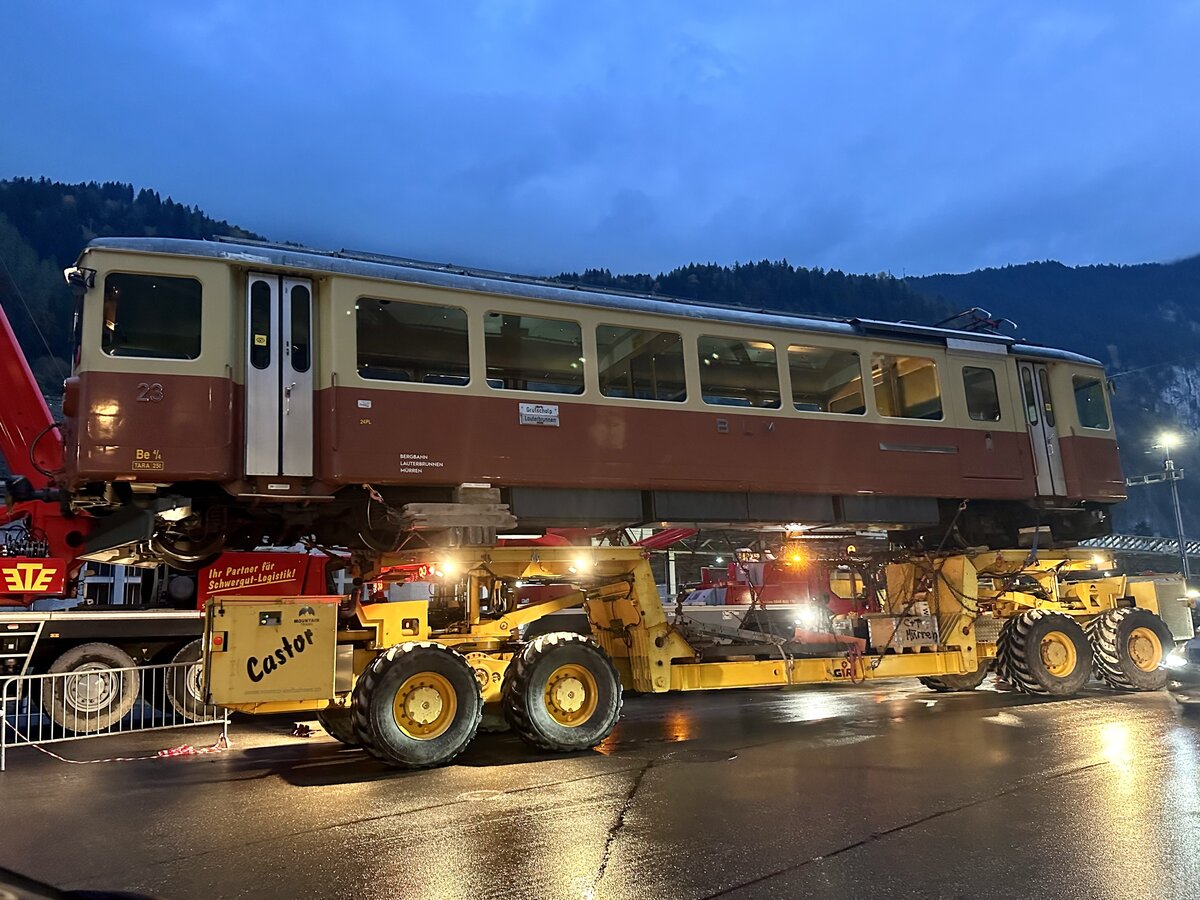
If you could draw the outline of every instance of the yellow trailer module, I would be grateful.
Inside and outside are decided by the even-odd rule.
[[[329,734],[394,765],[420,767],[445,763],[471,743],[486,709],[538,748],[566,751],[594,747],[606,738],[619,718],[623,689],[642,692],[835,683],[915,677],[934,690],[973,690],[992,668],[1021,692],[1062,696],[1077,692],[1093,673],[1116,690],[1154,690],[1166,684],[1162,662],[1174,643],[1191,638],[1191,620],[1182,579],[1133,579],[1102,574],[1088,554],[1061,551],[1038,559],[1026,551],[910,555],[881,562],[887,589],[876,611],[853,617],[818,645],[742,627],[718,627],[663,608],[645,550],[635,547],[506,547],[400,554],[384,558],[382,572],[426,572],[430,599],[372,603],[338,597],[222,598],[209,601],[206,620],[206,688],[209,702],[246,712],[314,710]],[[591,636],[558,631],[523,642],[520,628],[550,613],[578,605],[587,612]],[[557,585],[540,603],[522,601],[521,587]]]

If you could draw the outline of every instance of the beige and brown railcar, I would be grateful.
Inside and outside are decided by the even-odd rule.
[[[449,498],[455,485],[480,482],[499,487],[523,526],[672,522],[874,524],[911,534],[936,533],[970,500],[956,524],[971,543],[1013,544],[1018,529],[1046,525],[1057,539],[1076,539],[1105,531],[1104,509],[1125,495],[1101,364],[1093,359],[996,335],[854,319],[836,320],[695,304],[394,259],[265,245],[159,239],[93,240],[67,275],[79,297],[76,358],[65,401],[68,487],[78,503],[125,508],[92,542],[112,546],[150,534],[181,559],[201,556],[218,544],[290,540],[306,533],[331,544],[387,544],[391,537],[364,484],[375,487],[391,506]]]

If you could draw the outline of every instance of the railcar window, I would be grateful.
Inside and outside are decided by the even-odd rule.
[[[991,369],[978,367],[963,366],[963,380],[969,418],[979,421],[998,421],[1002,418],[995,375]]]
[[[293,369],[297,372],[308,372],[311,362],[311,320],[310,311],[311,301],[309,289],[303,285],[294,285],[291,289],[291,356]]]
[[[797,410],[861,415],[866,412],[860,358],[857,352],[806,346],[792,345],[787,349],[793,402]]]
[[[102,350],[110,356],[195,360],[201,352],[201,319],[202,291],[200,281],[190,278],[121,273],[110,273],[105,280]]]
[[[1038,379],[1043,409],[1046,425],[1052,428],[1056,427],[1055,415],[1049,386],[1047,370],[1043,368],[1039,368],[1038,373]]]
[[[467,313],[461,308],[361,297],[356,304],[357,359],[358,373],[363,378],[456,386],[466,385],[469,380]]]
[[[256,279],[250,287],[250,309],[249,313],[251,342],[250,347],[250,361],[253,367],[260,370],[268,368],[271,360],[272,306],[272,287],[268,282]]]
[[[779,408],[781,404],[775,348],[773,344],[762,341],[747,341],[706,335],[699,338],[700,372],[703,401],[708,404],[762,408]]]
[[[686,381],[684,369],[682,336],[678,334],[617,326],[602,325],[597,328],[599,379],[601,394],[611,397],[682,402],[686,399]]]
[[[872,354],[872,378],[876,403],[879,413],[884,416],[936,420],[943,418],[939,383],[935,363],[929,358],[880,354]]]
[[[1083,427],[1105,430],[1111,427],[1105,403],[1103,382],[1096,377],[1075,375],[1073,381],[1076,404],[1080,422]]]
[[[1022,369],[1022,387],[1023,397],[1026,409],[1027,420],[1030,425],[1035,425],[1039,422],[1037,401],[1034,395],[1034,390],[1032,376],[1029,369]]]
[[[577,322],[490,311],[485,318],[485,350],[488,384],[495,387],[498,380],[504,389],[574,394],[582,394],[584,389],[584,359],[581,327]]]

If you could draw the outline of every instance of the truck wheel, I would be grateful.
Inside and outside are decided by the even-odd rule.
[[[168,669],[165,687],[167,700],[176,713],[186,721],[193,721],[204,716],[206,705],[203,690],[203,669],[201,640],[197,639],[183,646],[171,660],[173,665],[186,664],[186,666]]]
[[[502,702],[509,725],[526,742],[543,749],[563,752],[589,749],[601,743],[612,731],[619,717],[622,704],[622,692],[619,676],[606,653],[593,639],[572,632],[559,632],[541,636],[528,643],[509,665],[502,687]]]
[[[919,678],[920,683],[937,692],[963,692],[975,690],[985,679],[989,671],[990,661],[986,660],[981,662],[976,672],[965,674],[951,674]]]
[[[1090,676],[1092,654],[1086,635],[1077,622],[1067,615],[1035,609],[1014,617],[1002,630],[998,644],[999,675],[1019,691],[1028,694],[1066,696],[1076,693],[1087,681]]]
[[[1170,674],[1161,664],[1173,645],[1173,637],[1166,623],[1157,615],[1145,609],[1125,607],[1106,610],[1089,625],[1088,633],[1093,655],[1093,664],[1096,676],[1113,689],[1127,691],[1156,691],[1166,686]]]
[[[360,742],[355,734],[352,711],[349,707],[337,706],[329,706],[317,712],[318,722],[328,735],[348,747],[360,747]]]
[[[423,768],[444,764],[464,750],[477,733],[482,713],[482,696],[473,670],[462,654],[434,642],[406,642],[380,653],[360,676],[353,698],[354,729],[365,749],[389,764],[410,768]]]
[[[62,674],[62,678],[51,679],[43,695],[43,708],[55,724],[66,730],[79,734],[93,733],[103,730],[120,721],[133,709],[140,691],[140,677],[133,659],[118,647],[105,643],[89,643],[73,647],[58,657],[47,670],[52,674]],[[114,672],[113,669],[127,669],[131,671]]]

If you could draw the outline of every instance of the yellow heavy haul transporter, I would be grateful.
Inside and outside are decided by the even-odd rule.
[[[206,616],[206,689],[209,701],[246,713],[313,711],[331,735],[393,765],[415,768],[444,764],[470,744],[483,722],[506,721],[524,740],[545,750],[574,751],[595,747],[609,735],[620,715],[623,690],[649,693],[741,687],[844,683],[915,677],[937,691],[973,690],[991,670],[1019,692],[1059,696],[1074,694],[1094,675],[1114,690],[1159,690],[1167,682],[1163,662],[1176,643],[1193,636],[1193,624],[1182,578],[1107,576],[1088,553],[1070,550],[1037,555],[1026,550],[896,556],[881,564],[887,582],[877,611],[831,620],[821,640],[799,630],[792,640],[744,627],[697,622],[684,608],[663,608],[645,549],[634,547],[502,547],[390,555],[380,569],[405,579],[420,570],[430,598],[371,603],[355,597],[224,598],[210,601]],[[558,631],[523,642],[520,629],[554,611],[583,605],[592,636]],[[523,600],[537,584],[559,586],[538,603]]]

